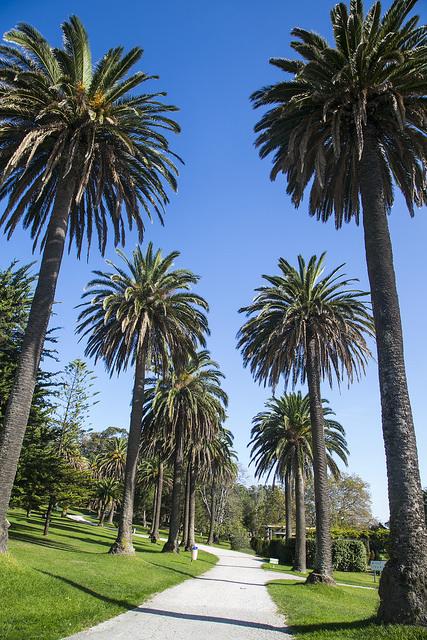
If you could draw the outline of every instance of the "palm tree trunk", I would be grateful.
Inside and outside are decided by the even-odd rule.
[[[55,498],[54,496],[50,496],[47,510],[45,516],[45,521],[43,533],[44,536],[47,536],[49,532],[50,523],[53,510],[55,503]]]
[[[382,426],[387,466],[391,541],[390,558],[381,576],[379,591],[380,596],[379,619],[385,623],[427,624],[427,536],[419,469],[416,439],[406,377],[401,319],[393,261],[392,246],[388,227],[386,202],[382,188],[383,176],[376,141],[371,137],[366,140],[361,166],[361,189],[366,256],[375,324],[382,414]]]
[[[330,526],[330,512],[328,492],[327,463],[324,430],[324,421],[322,401],[320,389],[320,368],[315,339],[309,334],[307,340],[307,361],[306,365],[308,386],[310,402],[310,413],[313,453],[314,485],[316,521],[316,552],[314,570],[308,577],[307,582],[312,583],[322,582],[328,584],[335,584],[332,575],[332,556]]]
[[[190,504],[189,506],[190,488],[190,463],[188,463],[187,467],[185,487],[184,508],[184,514],[183,527],[182,538],[180,546],[184,546],[186,550],[188,545],[189,525],[189,512]]]
[[[295,467],[294,471],[295,475],[295,492],[296,514],[296,543],[295,552],[294,571],[302,572],[306,572],[306,528],[305,513],[304,490],[304,477],[300,462],[297,460],[295,463]]]
[[[123,499],[119,522],[118,533],[117,538],[110,549],[109,553],[115,554],[128,555],[136,553],[132,543],[132,528],[137,469],[141,435],[141,425],[143,414],[146,356],[146,351],[145,344],[138,349],[135,367],[135,372],[130,423],[126,460]]]
[[[115,505],[114,504],[114,500],[111,505],[111,508],[109,513],[108,524],[113,525],[114,523],[114,509]]]
[[[285,521],[286,539],[289,540],[292,536],[292,489],[291,476],[288,471],[285,476]]]
[[[188,533],[188,537],[185,549],[186,551],[190,551],[195,544],[195,509],[196,487],[196,475],[194,469],[190,466],[189,491],[189,514]]]
[[[216,515],[215,510],[216,512],[216,504],[215,485],[216,484],[212,483],[211,490],[211,503],[210,524],[209,533],[208,535],[207,544],[212,544],[214,541],[215,519]]]
[[[153,536],[155,524],[155,520],[157,509],[157,499],[158,491],[157,484],[154,489],[154,493],[152,509],[152,517],[150,530],[149,533],[151,539]]]
[[[46,333],[51,313],[67,233],[69,212],[75,188],[75,179],[69,175],[59,187],[49,225],[38,278],[16,371],[13,387],[9,396],[0,439],[0,554],[7,551],[7,532],[8,526],[6,517],[20,453],[30,411],[35,384]]]
[[[176,441],[175,450],[174,471],[172,495],[169,534],[168,539],[162,550],[164,552],[179,552],[178,538],[181,520],[181,504],[183,477],[184,439],[183,426],[179,420],[176,427],[175,439]]]
[[[101,509],[100,516],[98,524],[99,527],[103,527],[104,525],[106,510],[106,506],[104,503]]]
[[[156,497],[156,509],[154,517],[154,524],[153,528],[152,537],[156,542],[159,538],[160,519],[161,513],[162,498],[163,488],[164,466],[162,462],[159,462],[159,466],[157,486]]]

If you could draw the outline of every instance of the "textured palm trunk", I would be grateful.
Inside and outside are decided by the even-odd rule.
[[[287,472],[285,478],[285,523],[286,539],[289,540],[292,536],[292,491],[291,476],[289,472]]]
[[[157,509],[157,496],[158,492],[157,483],[156,486],[154,490],[153,502],[152,507],[152,517],[150,530],[149,533],[151,539],[153,536],[155,524],[155,520]]]
[[[156,507],[154,517],[154,522],[152,534],[152,537],[156,542],[159,538],[160,519],[161,513],[162,498],[163,488],[164,466],[162,462],[159,462],[159,467],[157,484],[156,497]]]
[[[419,470],[416,440],[405,370],[403,340],[400,312],[384,194],[381,188],[383,176],[375,141],[368,137],[361,163],[361,188],[366,257],[370,284],[376,335],[382,415],[382,426],[387,466],[391,540],[390,557],[382,574],[379,588],[380,604],[378,615],[380,620],[388,623],[427,624],[427,534]]]
[[[316,552],[313,572],[309,576],[306,582],[311,583],[322,582],[328,584],[335,584],[332,575],[332,556],[330,526],[330,512],[328,490],[327,463],[324,430],[324,420],[320,384],[320,364],[318,358],[315,337],[307,335],[307,378],[310,402],[310,413],[313,453],[314,486],[316,522]]]
[[[306,526],[305,511],[304,488],[304,474],[298,461],[296,461],[294,473],[295,475],[295,493],[296,515],[296,538],[294,570],[300,572],[306,572]]]
[[[146,358],[146,350],[144,345],[138,349],[135,367],[134,383],[132,401],[132,405],[126,459],[123,500],[119,521],[118,534],[116,540],[110,549],[109,553],[113,554],[130,555],[135,553],[132,541],[132,529],[134,506],[134,500],[136,484],[136,477],[141,436],[141,425],[143,414]]]
[[[210,524],[208,537],[207,544],[211,544],[214,542],[214,538],[216,511],[216,498],[215,485],[213,482],[211,489],[211,503]]]
[[[103,527],[104,526],[106,510],[106,506],[104,503],[101,509],[100,516],[98,524],[99,527]]]
[[[190,506],[189,502],[190,496],[190,463],[188,463],[186,475],[185,489],[184,508],[183,530],[182,535],[181,546],[187,548],[188,544],[189,528],[189,510]]]
[[[179,548],[178,539],[181,520],[181,504],[182,496],[183,474],[184,444],[184,437],[183,426],[179,420],[176,429],[175,437],[176,443],[175,448],[174,471],[171,507],[171,513],[168,539],[162,550],[164,552],[170,552],[179,553]]]
[[[108,520],[108,524],[113,525],[114,523],[114,509],[115,505],[114,502],[112,502],[111,507],[109,514]]]
[[[191,550],[195,543],[195,510],[196,488],[196,475],[194,470],[190,465],[189,484],[189,512],[188,533],[188,537],[185,549],[187,551]]]
[[[9,397],[0,438],[0,553],[7,551],[7,533],[8,525],[6,517],[20,453],[30,411],[41,355],[54,300],[57,282],[67,233],[69,213],[75,189],[75,179],[69,175],[59,188],[49,225],[37,283],[19,358],[13,386]]]
[[[50,496],[47,510],[45,516],[45,521],[43,533],[44,536],[47,536],[49,532],[50,523],[53,510],[55,503],[55,498],[54,496]]]

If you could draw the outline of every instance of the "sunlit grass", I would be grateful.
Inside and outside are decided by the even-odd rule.
[[[311,585],[290,581],[281,581],[268,584],[268,590],[279,609],[286,617],[292,636],[306,640],[427,640],[427,630],[418,627],[388,626],[381,626],[375,623],[375,615],[378,605],[378,595],[376,590],[347,587],[327,587],[323,585]]]
[[[143,538],[133,538],[137,553],[134,557],[109,556],[107,552],[115,536],[114,530],[81,524],[55,516],[47,539],[42,534],[43,522],[39,514],[27,519],[22,511],[15,510],[10,515],[10,552],[4,557],[0,557],[0,640],[57,640],[138,605],[151,595],[188,578],[201,574],[215,564],[216,557],[200,551],[198,561],[190,563],[190,554],[182,552],[178,555],[160,553],[164,543],[154,544]]]

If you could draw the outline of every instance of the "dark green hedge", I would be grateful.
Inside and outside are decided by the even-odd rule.
[[[360,540],[355,540],[335,539],[332,544],[332,559],[334,569],[341,571],[348,571],[353,572],[362,571],[366,571],[367,567],[367,555],[364,543]]]
[[[332,541],[332,556],[334,569],[342,571],[365,571],[367,568],[367,556],[365,546],[361,540],[352,540],[336,539]],[[251,546],[257,554],[262,557],[275,558],[279,559],[279,564],[292,565],[294,561],[295,551],[295,539],[292,538],[286,541],[280,539],[264,540],[257,538],[252,538],[251,542]],[[307,567],[312,568],[314,563],[316,547],[316,543],[314,539],[308,538],[306,542],[307,554]]]

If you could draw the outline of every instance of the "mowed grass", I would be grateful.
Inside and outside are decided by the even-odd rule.
[[[365,572],[352,572],[334,571],[333,576],[337,583],[339,583],[357,586],[369,587],[374,589],[378,589],[378,577],[376,578],[376,582],[374,582],[372,574]],[[293,571],[292,566],[290,565],[273,565],[268,563],[264,563],[261,568],[271,571],[283,572],[289,574],[301,577],[305,577],[308,576],[309,572],[303,573]]]
[[[297,639],[310,640],[427,640],[427,630],[418,627],[384,626],[377,625],[374,618],[378,605],[378,595],[376,590],[360,589],[349,587],[328,587],[321,585],[308,585],[291,581],[270,582],[268,589],[275,603],[286,618],[290,633]]]
[[[148,540],[134,537],[136,556],[130,557],[111,556],[107,553],[116,533],[112,530],[78,523],[55,516],[47,539],[42,535],[43,521],[39,515],[26,519],[24,512],[16,510],[8,516],[11,522],[9,554],[0,558],[0,640],[57,640],[135,607],[153,594],[204,572],[216,563],[216,556],[199,551],[199,561],[190,563],[190,554],[182,552],[178,555],[160,553],[163,544],[153,544]]]

